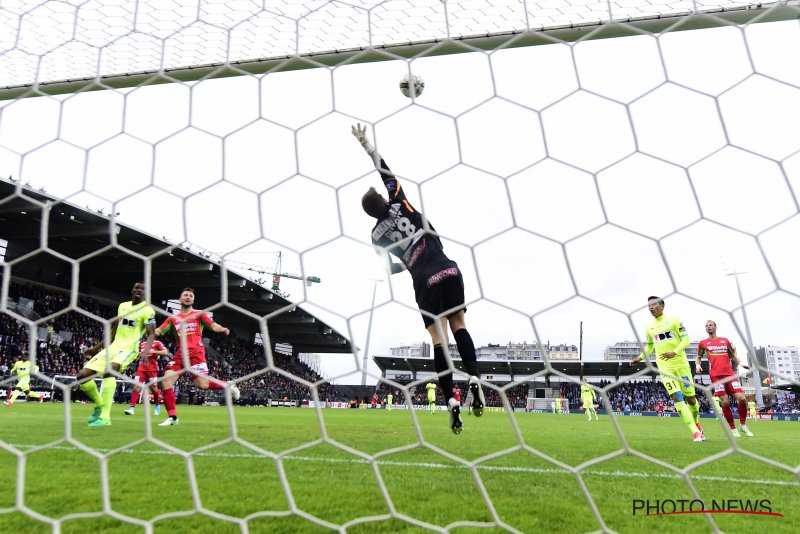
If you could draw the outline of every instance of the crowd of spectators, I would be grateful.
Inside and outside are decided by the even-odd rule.
[[[348,401],[348,395],[332,384],[323,381],[322,377],[294,358],[275,352],[273,370],[264,372],[267,367],[266,352],[262,346],[236,336],[234,331],[230,337],[214,335],[211,348],[207,352],[210,375],[225,381],[249,377],[237,383],[242,392],[241,403],[266,404],[272,399],[302,401],[312,399],[311,389],[303,383],[290,377],[297,377],[310,384],[316,384],[319,400]],[[38,336],[36,349],[37,363],[42,373],[52,377],[57,375],[75,376],[85,363],[83,350],[95,344],[104,337],[104,324],[82,313],[71,310],[57,316],[43,326],[44,335]],[[12,302],[19,303],[21,298],[33,302],[33,311],[41,318],[69,308],[69,297],[66,293],[32,284],[11,283],[8,296]],[[4,377],[12,366],[10,347],[17,346],[27,353],[30,338],[27,325],[6,314],[0,314],[0,377]],[[178,380],[177,389],[183,402],[201,402],[219,397],[220,393],[196,392],[191,382],[191,376],[187,375]],[[108,319],[116,315],[116,308],[87,297],[79,297],[78,304],[80,308],[100,318]],[[173,355],[176,348],[173,338],[166,336],[162,340]],[[135,364],[128,367],[125,374],[132,376],[136,368]],[[131,390],[129,385],[121,385],[122,390]]]
[[[514,408],[526,408],[529,387],[523,384],[504,390],[510,404]],[[394,396],[394,402],[404,403],[403,392],[393,385],[385,382],[381,382],[376,386],[376,391],[381,401],[385,400],[387,394],[391,391]],[[419,406],[428,406],[427,391],[425,386],[426,382],[413,386],[409,389],[412,404]],[[500,392],[492,387],[484,386],[483,389],[487,407],[500,407],[504,406]],[[460,388],[463,403],[469,391],[467,382],[455,382],[454,386]],[[446,402],[441,389],[437,388],[436,404],[444,406]],[[397,384],[406,386],[411,382],[411,378],[396,378],[391,381]],[[497,387],[502,387],[502,384],[496,384]]]
[[[313,399],[309,384],[316,384],[319,401],[344,402],[351,400],[348,390],[326,382],[315,372],[295,358],[277,352],[273,353],[273,365],[268,368],[266,352],[263,346],[236,336],[234,331],[231,336],[214,335],[207,354],[210,375],[225,381],[238,379],[243,404],[266,404],[271,400],[287,400],[300,402]],[[84,314],[71,310],[57,316],[42,326],[44,335],[38,336],[36,351],[38,365],[43,373],[52,376],[75,376],[85,362],[82,352],[104,337],[103,323]],[[661,401],[667,406],[672,406],[662,385],[653,379],[622,383],[608,391],[608,398],[614,411],[652,411]],[[31,284],[12,283],[9,287],[10,303],[19,303],[21,298],[33,302],[33,311],[43,318],[70,307],[67,293]],[[4,312],[0,317],[0,377],[4,377],[13,365],[10,348],[15,345],[27,353],[29,340],[28,327]],[[181,402],[201,403],[222,396],[218,393],[195,391],[188,374],[177,383]],[[115,308],[88,297],[79,296],[78,303],[81,309],[99,318],[111,318],[117,313]],[[512,407],[524,408],[527,402],[528,385],[519,385],[504,391]],[[784,396],[772,408],[775,412],[800,413],[800,398]],[[561,385],[561,396],[567,398],[571,407],[580,407],[580,385],[570,383]],[[391,392],[398,403],[406,402],[400,388],[381,381],[375,389],[381,401]],[[422,384],[410,387],[411,401],[414,405],[428,405],[426,387]],[[501,394],[493,387],[484,387],[487,406],[503,406]],[[172,354],[176,350],[174,339],[165,336],[162,340]],[[702,412],[712,411],[704,395],[698,395]],[[468,391],[466,382],[456,384],[462,390],[462,399],[466,398]],[[396,384],[409,385],[411,377],[393,379]],[[606,387],[611,382],[603,380],[591,384],[600,387]],[[436,404],[445,405],[443,395],[438,391]],[[129,377],[135,372],[136,364],[126,370]]]
[[[36,349],[37,362],[42,372],[50,376],[63,375],[74,376],[83,366],[85,359],[81,354],[84,349],[93,345],[103,337],[103,324],[83,314],[73,311],[67,311],[44,325],[45,335],[38,337]],[[33,302],[33,310],[39,317],[45,317],[69,307],[69,298],[64,294],[33,285],[17,284],[10,284],[9,297],[15,302],[25,298]],[[0,318],[0,337],[3,341],[0,345],[0,370],[10,362],[9,349],[12,344],[28,353],[29,334],[27,326],[8,315],[2,314]],[[90,298],[80,297],[77,304],[84,310],[103,318],[112,317],[117,311]],[[64,332],[63,336],[57,333]]]
[[[661,383],[655,380],[640,380],[623,383],[614,387],[608,391],[607,396],[613,410],[623,412],[632,412],[654,411],[657,405],[662,401],[666,407],[671,406],[671,401],[668,397],[665,389]],[[561,391],[561,396],[569,400],[570,408],[579,408],[582,404],[580,397],[580,384],[562,384]],[[701,412],[710,412],[711,409],[704,395],[698,394],[696,398],[700,401]],[[596,382],[590,382],[591,385],[602,388],[608,386],[611,382],[607,380],[601,380]],[[599,395],[596,391],[601,409],[604,408]]]
[[[800,396],[793,394],[785,394],[783,395],[778,395],[775,403],[767,407],[773,413],[795,414],[800,413]]]

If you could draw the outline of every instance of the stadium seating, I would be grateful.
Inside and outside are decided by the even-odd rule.
[[[666,406],[670,406],[671,402],[667,397],[666,392],[659,382],[648,380],[641,380],[622,384],[609,391],[609,401],[614,411],[633,411],[637,412],[648,411],[654,411],[657,404],[662,401]],[[580,393],[580,384],[563,384],[560,393],[569,400],[570,406],[581,406]],[[701,395],[697,395],[701,405],[701,412],[709,412],[710,408],[706,398]],[[591,383],[595,386],[604,387],[611,383],[606,380]]]
[[[93,345],[104,336],[102,324],[78,312],[68,311],[54,319],[50,324],[55,335],[41,336],[37,348],[37,361],[43,373],[52,377],[58,375],[74,376],[83,366],[85,360],[81,354],[84,349]],[[262,347],[232,335],[228,338],[216,337],[213,343],[215,350],[208,353],[210,375],[223,380],[232,380],[258,371],[267,367]],[[238,383],[242,396],[239,402],[243,404],[265,404],[271,399],[308,400],[312,398],[309,388],[278,373],[269,372]],[[11,283],[9,291],[9,298],[15,302],[25,298],[33,302],[33,311],[37,317],[44,317],[69,307],[69,298],[66,293],[32,284]],[[0,371],[3,375],[13,365],[8,348],[12,346],[27,347],[29,340],[28,328],[8,315],[0,313]],[[313,383],[323,378],[300,362],[285,355],[275,353],[274,358],[275,366]],[[91,298],[80,296],[78,301],[80,308],[102,318],[114,317],[116,310]],[[185,376],[177,383],[182,402],[192,401],[198,403],[217,394],[195,394],[190,378]],[[319,399],[337,401],[349,400],[347,392],[330,384],[323,384],[318,387]],[[171,352],[175,352],[174,340],[165,338],[161,339]],[[125,373],[131,377],[137,366],[131,365]]]

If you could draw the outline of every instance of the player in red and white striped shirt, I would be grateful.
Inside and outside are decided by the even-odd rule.
[[[714,390],[714,395],[719,398],[723,414],[729,425],[734,437],[740,437],[739,432],[736,428],[728,395],[734,396],[738,404],[738,414],[742,432],[747,436],[754,436],[746,424],[746,420],[748,409],[743,389],[731,365],[731,360],[745,369],[749,369],[749,367],[741,363],[736,354],[736,350],[730,340],[716,335],[717,326],[714,321],[708,320],[705,325],[708,338],[699,342],[696,363],[696,373],[701,374],[701,358],[705,354],[709,361],[709,374]]]
[[[136,406],[142,389],[142,384],[147,384],[150,390],[153,394],[153,400],[155,405],[154,416],[160,415],[160,407],[161,397],[157,382],[158,378],[158,356],[167,355],[170,353],[161,342],[156,340],[152,344],[151,348],[148,354],[140,356],[139,365],[134,376],[136,384],[132,393],[130,405],[129,409],[123,411],[127,415],[134,415]],[[142,342],[139,348],[140,355],[146,348],[146,343]]]

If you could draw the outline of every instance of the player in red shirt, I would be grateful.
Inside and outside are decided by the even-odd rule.
[[[372,408],[374,409],[378,407],[379,399],[377,392],[375,392],[372,397]]]
[[[709,361],[709,374],[714,390],[714,395],[719,398],[723,414],[729,425],[734,437],[740,437],[739,431],[736,429],[728,395],[734,396],[738,404],[738,414],[742,432],[747,436],[754,436],[746,424],[746,420],[748,409],[743,389],[731,365],[731,360],[745,369],[749,369],[749,367],[741,363],[737,356],[736,351],[730,340],[716,335],[717,326],[714,321],[708,320],[705,325],[708,338],[699,342],[696,363],[696,373],[701,374],[701,358],[705,354]]]
[[[160,415],[160,393],[157,382],[158,378],[158,357],[169,353],[165,346],[159,341],[154,341],[148,354],[143,353],[146,347],[146,342],[141,342],[139,349],[140,355],[139,365],[134,376],[135,383],[131,398],[130,407],[123,412],[127,415],[134,415],[135,411],[135,407],[139,399],[142,384],[147,384],[153,394],[153,400],[155,405],[154,416]]]
[[[461,394],[461,391],[459,387],[457,386],[456,385],[453,389],[453,397],[460,405],[462,400]]]
[[[658,414],[658,417],[664,418],[665,416],[665,406],[663,401],[659,401],[656,406],[656,410]]]
[[[199,389],[210,389],[217,390],[230,387],[233,400],[240,399],[240,392],[235,384],[209,377],[203,341],[203,328],[208,327],[214,332],[229,335],[230,330],[213,321],[207,313],[193,308],[195,296],[193,288],[185,288],[182,292],[179,300],[181,307],[181,312],[167,318],[155,332],[159,336],[173,330],[178,346],[176,353],[165,368],[164,377],[161,384],[165,404],[169,417],[158,426],[173,426],[179,423],[176,410],[176,399],[173,387],[179,378],[188,372],[192,374],[193,384]],[[184,359],[184,353],[189,358],[187,363]]]

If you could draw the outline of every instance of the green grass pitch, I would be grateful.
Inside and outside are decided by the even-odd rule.
[[[112,428],[86,428],[89,405],[21,404],[0,410],[0,530],[29,533],[55,532],[53,525],[15,510],[18,491],[29,513],[61,519],[61,533],[146,532],[149,521],[156,533],[329,532],[341,529],[356,533],[430,531],[430,527],[458,532],[585,532],[605,529],[620,532],[708,532],[714,529],[703,515],[634,516],[634,499],[693,499],[686,482],[669,469],[634,454],[615,454],[623,446],[609,416],[588,423],[583,415],[566,415],[488,412],[480,419],[464,415],[464,432],[456,437],[449,431],[447,413],[393,411],[272,408],[235,408],[232,423],[225,407],[180,407],[181,425],[167,428],[154,426],[163,418],[151,419],[151,439],[147,441],[143,407],[132,418],[122,415],[125,406],[114,406]],[[680,420],[649,417],[616,417],[630,448],[680,469],[715,454],[714,461],[691,470],[691,481],[705,504],[713,499],[769,500],[771,509],[785,517],[713,514],[715,528],[727,532],[800,533],[800,486],[797,475],[752,457],[751,453],[797,469],[800,424],[791,422],[751,421],[755,437],[736,440],[742,450],[733,453],[718,421],[704,420],[708,441],[694,444]],[[597,458],[604,460],[586,468],[579,479],[559,465],[578,466]],[[72,424],[65,426],[66,409],[72,412]],[[588,502],[581,488],[582,482],[593,498]],[[24,472],[24,489],[18,485],[18,473]],[[474,469],[464,463],[479,461]],[[604,524],[592,512],[593,505]]]

